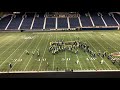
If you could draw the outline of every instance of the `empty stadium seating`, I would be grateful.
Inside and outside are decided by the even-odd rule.
[[[5,17],[0,20],[0,29],[5,29],[11,19],[11,15]]]
[[[33,23],[33,28],[31,29],[43,29],[44,21],[44,16],[39,14],[38,12],[35,18],[34,25]]]
[[[120,15],[115,13],[114,12],[114,16],[118,23],[120,24]]]
[[[26,13],[26,14],[23,21],[22,25],[21,25],[20,29],[30,29],[33,19],[33,18],[35,14],[36,13]]]
[[[79,22],[78,17],[76,18],[69,18],[70,26],[70,28],[73,28],[80,27],[80,26]]]
[[[82,24],[83,27],[93,26],[89,16],[88,17],[87,13],[82,13],[81,12],[80,17]]]
[[[112,16],[111,16],[107,13],[103,12],[102,14],[105,21],[108,27],[109,26],[117,26],[117,24],[113,18]]]
[[[57,22],[58,20],[57,25],[58,27],[56,28],[68,28],[67,18],[58,18]]]
[[[46,25],[45,29],[55,29],[56,19],[57,18],[46,18]]]
[[[38,13],[34,13],[26,12],[28,13],[23,13],[14,15],[13,13],[13,15],[9,15],[5,17],[1,18],[0,23],[0,30],[9,30],[16,29],[14,30],[25,29],[29,29],[27,30],[31,29],[34,30],[38,29],[41,30],[46,29],[44,30],[49,29],[47,30],[52,29],[70,29],[82,26],[84,30],[86,30],[88,26],[88,29],[93,29],[91,28],[92,26],[95,31],[96,27],[98,28],[102,28],[100,27],[104,28],[104,26],[108,26],[109,28],[107,29],[111,28],[109,26],[115,27],[113,26],[119,26],[120,22],[120,14],[116,13],[106,12],[84,12],[80,13],[80,17],[78,14],[76,17],[71,17],[67,16],[63,17],[46,17],[44,16],[45,12],[44,14]]]
[[[18,29],[19,26],[21,22],[22,18],[22,14],[17,15],[13,16],[13,18],[7,29]]]
[[[95,26],[105,26],[105,25],[102,19],[101,18],[100,14],[95,12],[96,13],[90,13],[90,14]]]

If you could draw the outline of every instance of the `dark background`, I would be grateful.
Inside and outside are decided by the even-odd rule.
[[[44,12],[49,11],[86,11],[84,10],[99,11],[97,10],[102,11],[107,11],[105,10],[112,11],[119,11],[120,9],[120,0],[1,0],[0,3],[0,11],[40,11]]]

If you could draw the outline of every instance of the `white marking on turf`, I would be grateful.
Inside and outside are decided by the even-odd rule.
[[[89,43],[90,43],[90,44],[94,49],[95,50],[96,50],[91,43],[87,40],[87,38],[83,35],[86,39],[88,42]],[[96,66],[95,65],[92,61],[93,60],[90,60],[95,68],[97,70]]]
[[[115,43],[119,46],[120,46],[119,44],[111,39],[110,39],[106,36],[108,39]],[[114,49],[118,51],[118,50],[113,47]],[[111,36],[113,36],[112,34]],[[109,34],[110,34],[110,33],[109,32]],[[112,46],[111,45],[111,47],[112,47]]]
[[[0,64],[1,67],[3,63],[13,54],[16,50],[15,48],[15,51],[5,60]],[[7,50],[19,41],[21,39],[17,39],[19,40],[16,40],[14,44],[10,46]],[[4,53],[6,51],[5,49]],[[18,49],[18,48],[17,47],[17,49]],[[2,54],[3,54],[3,53],[2,52]]]
[[[111,47],[115,50],[118,51],[118,50],[113,47],[107,42],[104,40],[99,36],[101,40],[105,42]],[[110,51],[107,51],[107,49],[102,46],[108,53]]]
[[[42,37],[36,47],[34,51],[35,52],[38,47],[40,43],[43,38],[43,37],[45,34],[45,32],[42,36]],[[24,69],[25,71],[26,69],[29,64],[31,60],[32,56],[31,56],[29,60]],[[42,61],[42,60],[41,59],[41,61]]]
[[[79,65],[82,71],[82,67],[79,59],[77,53],[76,56],[79,62]],[[69,36],[71,40],[72,41],[70,33],[69,32]],[[76,34],[76,33],[75,32],[75,34]]]
[[[66,65],[66,69],[68,69],[67,64],[66,54],[66,50],[65,52],[65,57]],[[64,41],[64,37],[63,35],[63,39]]]
[[[97,69],[93,62],[91,61],[93,60],[90,60],[94,68]],[[90,59],[90,56],[88,54],[87,52],[87,54]],[[89,63],[88,61],[89,65],[91,64]]]
[[[11,34],[7,33],[9,34],[4,33],[3,35],[1,32],[0,39],[3,39],[0,41],[3,41],[7,39],[9,37],[13,35]]]
[[[104,61],[109,68],[110,70],[111,68],[101,56],[102,61],[103,59]],[[94,41],[98,43],[98,44],[104,48],[98,41],[97,42],[95,38]],[[92,46],[96,52],[98,51]],[[91,37],[90,34],[89,36]],[[92,44],[91,43],[91,45],[92,45]]]
[[[35,38],[34,38],[26,48],[27,50],[30,45],[31,45]],[[20,57],[19,56],[18,61],[23,55],[25,51],[26,50],[24,50]],[[11,69],[10,70],[14,69],[13,68],[17,63],[18,62],[14,63]]]
[[[15,53],[18,49],[18,48],[27,40],[23,41],[15,51],[3,62],[0,66],[0,68],[3,64],[4,63],[6,62],[9,57],[13,55],[13,53]]]
[[[46,47],[43,54],[42,59],[43,59],[44,56],[46,51],[47,47],[50,37],[51,36],[49,36],[46,46]],[[41,60],[38,70],[39,71],[40,70],[42,61],[43,60]]]
[[[53,71],[54,69],[54,64],[55,56],[54,54],[53,65]]]
[[[96,66],[95,65],[92,61],[93,60],[90,60],[96,70],[97,70]],[[90,59],[90,56],[88,54],[87,52],[87,54]],[[90,43],[87,39],[86,40]],[[86,38],[84,35],[83,36]]]
[[[66,52],[65,50],[65,54],[66,66],[66,70],[68,68],[67,65],[67,60],[66,56]]]
[[[110,47],[117,51],[119,50],[116,49],[107,42],[100,37],[102,41],[106,42]],[[107,51],[103,46],[102,47]]]
[[[53,65],[53,69],[54,71],[54,66],[55,56],[54,54]],[[57,41],[57,34],[55,36]]]
[[[11,46],[4,50],[5,51],[0,54],[1,55],[9,49],[21,39],[19,39],[15,41]]]
[[[2,37],[2,40],[0,41],[0,44],[2,44],[2,45],[0,46],[0,49],[2,47],[9,43],[10,41],[12,41],[12,39],[9,40],[9,41],[6,41],[6,39],[8,39],[9,36],[12,36],[10,35],[8,36],[8,37],[4,38],[6,36]],[[6,41],[3,45],[3,41]],[[4,38],[4,39],[3,38]],[[7,43],[6,42],[7,42]]]

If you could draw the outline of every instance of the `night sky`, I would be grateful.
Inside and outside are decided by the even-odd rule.
[[[6,10],[10,11],[8,10],[13,11],[11,10],[15,11],[19,11],[34,10],[32,11],[36,10],[47,11],[53,10],[51,11],[75,11],[85,9],[99,9],[103,8],[107,9],[108,8],[113,9],[111,8],[116,9],[114,8],[120,9],[120,0],[2,0],[0,3],[0,11]]]

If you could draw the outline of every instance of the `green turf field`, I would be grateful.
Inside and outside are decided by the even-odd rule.
[[[119,70],[120,68],[119,64],[117,63],[113,64],[110,60],[107,59],[107,57],[101,58],[103,57],[97,56],[95,60],[86,60],[86,58],[91,58],[90,54],[88,53],[83,52],[80,48],[77,55],[68,51],[58,53],[58,54],[53,55],[48,49],[50,45],[50,42],[55,41],[61,40],[62,39],[65,41],[73,41],[77,40],[78,36],[80,41],[85,42],[89,45],[92,50],[97,53],[100,49],[101,52],[107,51],[107,53],[119,52],[120,50],[120,31],[81,31],[79,32],[21,32],[1,32],[0,35],[0,70],[1,72],[12,71],[56,71],[57,68],[57,66],[59,71],[64,71],[65,69],[82,70]],[[37,52],[38,48],[40,51],[40,56],[37,56]],[[9,66],[9,62],[10,63],[12,64],[12,68],[10,70]],[[25,51],[26,50],[28,50],[30,54],[28,56]],[[100,62],[103,58],[104,61],[103,65],[102,63],[101,65]],[[33,57],[32,52],[35,51],[35,55]],[[79,62],[79,64],[76,64],[77,59]],[[65,60],[63,61],[62,59],[64,58]],[[45,60],[46,58],[46,61],[43,61],[43,59]],[[67,59],[70,58],[70,60]],[[49,63],[49,67],[48,65]]]

